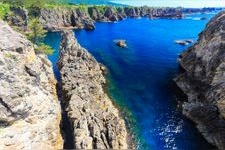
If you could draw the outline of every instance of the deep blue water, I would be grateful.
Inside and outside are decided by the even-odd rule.
[[[129,19],[116,23],[96,23],[96,29],[92,31],[79,30],[75,31],[76,37],[81,45],[94,55],[99,62],[104,64],[109,69],[108,82],[108,92],[125,115],[129,124],[130,130],[134,133],[138,148],[163,149],[203,149],[207,149],[211,147],[198,132],[193,123],[191,122],[182,115],[181,110],[177,108],[179,98],[175,95],[175,89],[173,79],[179,72],[177,59],[179,55],[186,47],[174,44],[174,40],[183,39],[197,39],[198,34],[202,31],[209,20],[199,20],[198,18],[204,16],[210,18],[214,14],[197,14],[195,15],[190,15],[188,19],[176,20],[159,19],[155,20],[150,20],[145,18],[139,19]],[[60,33],[49,33],[45,42],[57,50],[53,55],[49,57],[55,66],[57,60],[60,40]],[[115,39],[126,39],[128,48],[124,49],[117,47],[114,42]]]

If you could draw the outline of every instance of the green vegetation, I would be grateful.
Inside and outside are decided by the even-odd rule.
[[[54,52],[54,51],[50,46],[43,44],[45,43],[40,43],[39,47],[35,48],[35,51],[38,53],[44,53],[48,55],[52,55]]]
[[[0,3],[0,19],[4,19],[9,12],[10,11],[9,4],[6,4]]]
[[[43,27],[38,18],[33,18],[35,19],[32,19],[29,21],[28,28],[30,31],[27,35],[27,38],[35,44],[38,45],[41,40],[45,37],[46,32],[43,28]]]
[[[37,45],[37,48],[35,48],[35,52],[40,53],[44,53],[48,55],[54,54],[52,53],[54,52],[53,49],[49,46],[48,46],[43,43],[42,42],[45,36],[47,31],[45,30],[44,29],[38,18],[35,18],[30,20],[28,26],[29,32],[27,33],[27,37],[32,43],[33,41],[33,44]]]

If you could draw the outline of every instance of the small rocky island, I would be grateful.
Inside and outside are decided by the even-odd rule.
[[[115,42],[118,47],[125,48],[127,47],[126,40],[115,40]]]
[[[188,101],[183,104],[183,113],[189,118],[196,123],[198,129],[207,140],[207,141],[216,146],[220,149],[225,149],[225,83],[225,58],[225,23],[224,25],[225,17],[225,10],[214,17],[207,25],[204,31],[200,34],[198,42],[194,45],[181,54],[180,59],[180,64],[184,71],[181,75],[176,78],[175,80],[177,84],[183,91],[187,96]]]

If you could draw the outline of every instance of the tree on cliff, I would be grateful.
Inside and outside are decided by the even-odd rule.
[[[38,45],[41,40],[45,37],[46,32],[43,28],[43,27],[38,18],[33,18],[35,19],[32,19],[29,21],[28,28],[30,31],[27,35],[28,39],[34,43],[34,44]]]
[[[44,53],[49,55],[53,54],[54,51],[53,50],[50,46],[46,45],[43,43],[42,42],[45,36],[47,31],[45,30],[44,29],[38,18],[35,18],[30,20],[28,26],[29,32],[27,34],[27,38],[32,42],[34,42],[32,43],[38,47],[35,47],[35,51],[38,53]]]

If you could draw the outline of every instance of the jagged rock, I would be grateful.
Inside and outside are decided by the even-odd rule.
[[[196,123],[199,130],[209,142],[221,149],[225,149],[225,120],[224,122],[225,114],[225,81],[224,83],[225,75],[225,33],[225,10],[214,17],[207,25],[204,31],[200,34],[199,39],[197,43],[191,47],[180,56],[180,63],[181,67],[186,71],[175,79],[177,84],[184,92],[188,98],[188,102],[185,102],[183,106],[183,112],[185,115]]]
[[[95,60],[93,56],[80,46],[76,40],[72,31],[64,31],[62,35],[61,45],[60,50],[60,58],[58,64],[61,76],[62,83],[63,97],[64,101],[67,105],[67,111],[70,119],[73,126],[74,134],[74,145],[75,149],[120,149],[127,149],[127,134],[125,126],[124,120],[119,117],[118,111],[113,105],[111,101],[103,89],[103,86],[106,82],[103,76],[103,67]]]
[[[7,15],[6,19],[7,21],[8,22],[13,25],[16,26],[23,28],[25,28],[28,24],[28,11],[26,9],[18,7],[10,7],[10,11],[12,11]]]
[[[94,22],[91,20],[85,20],[84,23],[84,29],[87,30],[91,30],[95,29]]]
[[[68,9],[61,7],[51,8],[47,9],[47,8],[41,10],[40,20],[45,28],[51,31],[60,30],[62,30],[66,28],[72,28],[70,29],[79,28],[84,28],[89,30],[93,30],[94,28],[94,24],[92,24],[96,21],[107,22],[113,22],[121,20],[127,17],[137,18],[142,17],[163,18],[172,18],[170,19],[179,18],[183,18],[183,15],[181,9],[173,8],[162,8],[140,7],[119,7],[117,8],[109,6],[106,6],[102,8],[97,8],[102,6],[91,6],[86,9],[82,9],[74,7],[75,8]]]
[[[63,145],[62,138],[60,132],[60,128],[61,114],[60,105],[57,98],[56,91],[56,81],[53,73],[52,66],[45,55],[36,55],[33,48],[32,43],[28,41],[25,37],[11,29],[7,24],[0,20],[0,95],[0,149],[61,149]]]

